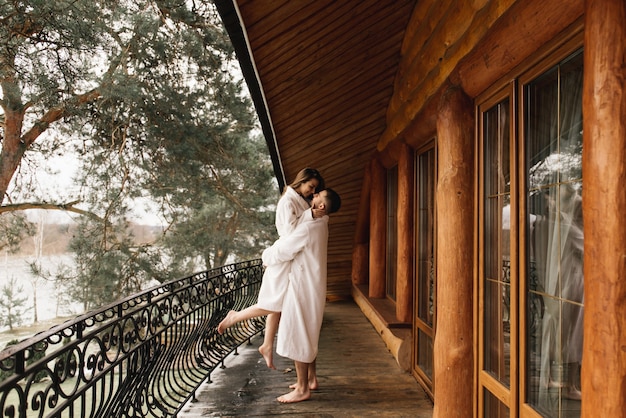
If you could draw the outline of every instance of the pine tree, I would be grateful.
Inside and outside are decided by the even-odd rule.
[[[19,286],[16,278],[12,277],[11,278],[8,283],[0,288],[1,297],[0,298],[0,321],[2,325],[8,326],[10,330],[13,330],[14,326],[19,325],[24,321],[24,316],[28,309],[24,306],[29,298],[20,295],[24,292],[22,286]]]
[[[275,237],[272,207],[278,197],[265,142],[255,134],[258,128],[251,101],[246,96],[230,41],[211,2],[188,2],[177,0],[28,0],[0,4],[0,81],[2,113],[0,163],[0,205],[0,220],[10,211],[28,208],[61,209],[81,215],[71,248],[75,255],[75,269],[69,270],[63,265],[57,275],[87,310],[133,292],[152,280],[163,281],[204,268],[211,268],[236,259],[260,256],[261,250]],[[31,186],[19,164],[36,165],[38,159],[70,151],[77,154],[81,165],[77,181],[81,191],[56,202]],[[165,223],[161,241],[138,246],[128,228],[132,202],[141,196],[155,201]]]

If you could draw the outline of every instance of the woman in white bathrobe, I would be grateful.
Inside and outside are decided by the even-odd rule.
[[[254,317],[267,315],[265,335],[263,344],[258,349],[264,358],[268,367],[274,369],[273,359],[274,341],[279,323],[284,295],[287,289],[289,269],[289,264],[274,264],[266,267],[263,277],[257,303],[248,308],[234,314],[230,314],[218,325],[218,332],[222,333],[225,329],[235,323]],[[293,182],[287,186],[277,205],[275,223],[280,240],[289,236],[303,219],[312,219],[323,215],[322,210],[310,210],[310,204],[309,200],[315,192],[324,189],[324,181],[317,169],[305,168],[300,171]]]
[[[267,265],[286,264],[290,266],[289,281],[287,291],[283,301],[282,314],[278,331],[277,354],[292,359],[295,363],[298,381],[293,387],[293,391],[278,398],[279,402],[290,403],[305,400],[310,397],[310,381],[317,381],[316,376],[311,376],[311,370],[315,374],[315,361],[318,351],[318,345],[326,297],[327,271],[328,215],[318,219],[305,219],[300,223],[292,234],[277,241],[263,253],[263,262]],[[313,196],[313,208],[323,208],[328,214],[336,212],[342,203],[339,197],[332,189],[327,189]]]
[[[310,219],[321,216],[320,212],[314,213],[310,208],[309,198],[317,191],[321,190],[325,187],[323,178],[316,169],[306,168],[299,172],[294,181],[287,186],[277,205],[275,223],[280,240],[289,236],[303,219]],[[273,359],[274,341],[280,319],[284,295],[287,289],[289,269],[289,264],[267,265],[264,273],[256,307],[271,312],[267,315],[264,341],[259,350],[265,360],[268,367],[274,369]]]

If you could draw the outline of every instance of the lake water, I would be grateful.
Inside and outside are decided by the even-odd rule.
[[[28,299],[23,308],[27,310],[23,317],[23,322],[18,326],[29,326],[34,324],[35,308],[39,322],[48,322],[59,317],[72,317],[82,313],[82,304],[62,302],[57,296],[58,292],[53,281],[45,280],[41,278],[37,279],[30,271],[29,262],[35,261],[35,257],[13,256],[5,254],[0,260],[0,289],[7,285],[12,278],[16,279],[17,288],[21,288],[20,296]],[[68,254],[43,256],[40,260],[43,271],[56,272],[58,266],[62,263],[66,265],[73,265],[72,256]],[[8,326],[0,326],[0,331],[8,330]],[[36,292],[37,306],[34,306],[34,296]]]

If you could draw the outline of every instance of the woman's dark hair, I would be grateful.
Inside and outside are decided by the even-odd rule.
[[[308,167],[301,170],[297,175],[295,179],[289,186],[296,190],[299,187],[304,183],[312,179],[316,179],[318,181],[318,185],[316,189],[316,194],[325,189],[325,183],[323,178],[318,170]]]

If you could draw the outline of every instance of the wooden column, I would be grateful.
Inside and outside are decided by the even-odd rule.
[[[412,319],[413,297],[413,228],[414,164],[414,157],[412,149],[407,145],[403,143],[398,162],[398,196],[397,219],[397,267],[396,290],[396,316],[399,321],[410,323]]]
[[[386,274],[386,189],[387,178],[385,169],[376,158],[371,160],[370,170],[371,180],[370,203],[370,226],[369,249],[369,297],[374,298],[385,298]]]
[[[370,168],[368,165],[365,170],[361,191],[360,200],[356,221],[354,243],[352,258],[352,283],[356,285],[367,283],[369,264],[369,243],[370,201],[371,178],[370,173]]]
[[[622,0],[586,0],[585,7],[583,122],[584,129],[583,162],[584,282],[585,302],[584,311],[584,346],[582,368],[582,417],[626,417],[626,168],[626,3]]]
[[[443,93],[439,107],[437,122],[438,150],[437,223],[437,322],[434,349],[434,386],[435,400],[433,418],[473,417],[473,371],[474,367],[473,344],[473,261],[474,191],[473,187],[474,169],[474,114],[471,100],[458,88],[451,87]]]

